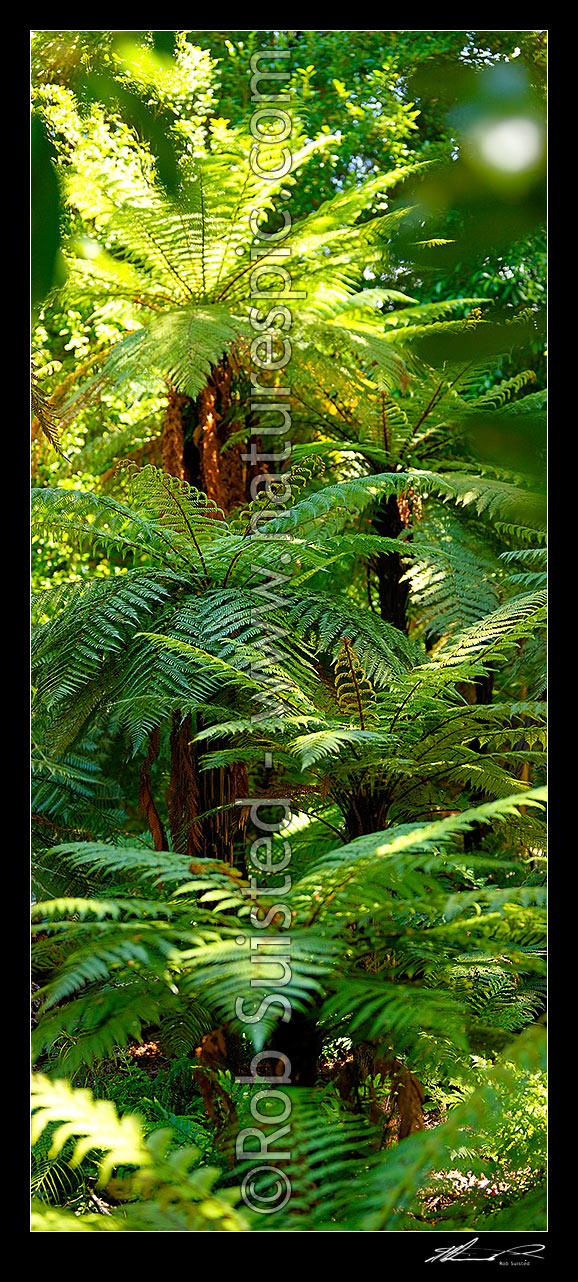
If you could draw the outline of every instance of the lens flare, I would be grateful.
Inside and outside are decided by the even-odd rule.
[[[504,119],[490,125],[485,125],[477,131],[476,141],[480,158],[489,166],[505,174],[520,175],[534,169],[541,162],[543,151],[543,133],[537,122],[527,117],[520,116]]]

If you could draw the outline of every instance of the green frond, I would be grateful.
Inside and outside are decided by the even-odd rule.
[[[490,477],[473,476],[457,472],[441,473],[437,481],[433,480],[433,485],[443,497],[452,497],[459,504],[465,507],[473,504],[478,515],[485,514],[492,519],[512,524],[518,523],[536,527],[543,527],[546,514],[544,496],[510,482],[495,480]]]
[[[171,33],[173,55],[159,53],[159,33],[107,33],[106,49],[65,32],[69,63],[53,62],[52,33],[33,34],[45,55],[33,94],[54,149],[64,284],[51,288],[35,326],[32,529],[35,574],[32,635],[33,983],[33,1232],[302,1232],[513,1231],[543,1224],[546,947],[545,495],[541,477],[546,401],[532,367],[542,331],[532,269],[511,287],[506,254],[475,279],[459,247],[459,218],[449,264],[443,215],[425,219],[421,201],[436,173],[404,139],[418,112],[395,109],[399,68],[370,73],[375,97],[394,118],[370,155],[318,126],[314,60],[293,72],[274,59],[296,43],[281,32],[258,54],[300,93],[304,114],[292,114],[288,171],[273,178],[254,164],[260,133],[218,115],[213,60],[186,32]],[[366,141],[374,109],[336,77],[332,90]],[[282,1130],[279,1170],[268,1173],[257,1123]],[[248,1188],[266,1201],[286,1180],[290,1195],[271,1217],[248,1208]],[[237,83],[238,42],[227,42],[222,84]],[[242,45],[255,82],[255,32]],[[384,149],[410,160],[383,168]],[[267,1058],[250,1083],[257,1051]]]
[[[88,1089],[74,1089],[64,1080],[52,1081],[39,1073],[32,1077],[32,1136],[36,1141],[48,1126],[55,1124],[50,1152],[57,1157],[69,1139],[75,1140],[70,1165],[74,1170],[89,1154],[96,1153],[99,1167],[98,1187],[105,1189],[115,1171],[133,1167],[131,1175],[120,1175],[124,1203],[100,1224],[103,1217],[85,1216],[79,1223],[90,1231],[114,1227],[120,1231],[147,1231],[163,1226],[182,1231],[245,1231],[248,1227],[246,1219],[233,1208],[240,1199],[238,1191],[223,1190],[222,1195],[214,1188],[220,1175],[219,1168],[201,1165],[199,1149],[190,1146],[170,1153],[171,1131],[164,1128],[146,1136],[140,1116],[129,1114],[119,1117],[113,1104],[106,1100],[95,1100]],[[32,1231],[69,1231],[71,1215],[36,1204]]]
[[[546,789],[528,789],[521,800],[519,796],[511,796],[487,803],[426,825],[412,824],[398,826],[380,834],[373,833],[356,839],[349,844],[322,856],[320,866],[346,863],[351,856],[355,858],[366,854],[392,857],[407,851],[429,853],[440,844],[444,846],[455,838],[456,834],[468,831],[475,824],[507,821],[511,815],[520,815],[520,806],[543,810],[546,797]],[[386,840],[379,841],[380,836]]]
[[[410,590],[411,609],[421,628],[435,638],[450,637],[493,612],[499,604],[499,562],[490,545],[485,545],[478,530],[471,530],[458,520],[429,507],[407,550],[407,557],[410,562],[406,575]]]
[[[526,636],[533,636],[537,628],[544,627],[546,620],[546,595],[543,590],[520,595],[505,603],[478,623],[464,630],[440,656],[440,662],[445,666],[483,652],[485,662],[505,653]]]
[[[362,731],[369,724],[379,719],[375,709],[375,692],[348,638],[343,638],[340,650],[335,663],[335,687],[337,702],[342,715],[358,720]]]
[[[186,307],[154,318],[145,326],[120,341],[103,365],[100,378],[106,385],[117,388],[123,380],[133,379],[150,380],[152,374],[156,375],[156,386],[160,387],[163,379],[168,379],[178,390],[194,398],[203,388],[211,369],[241,336],[249,333],[247,323],[235,317],[224,304]]]
[[[361,1212],[352,1222],[359,1231],[396,1231],[416,1226],[411,1211],[420,1213],[414,1189],[426,1186],[434,1173],[459,1167],[470,1171],[477,1155],[492,1149],[492,1140],[499,1147],[508,1110],[519,1095],[520,1083],[524,1081],[524,1069],[518,1074],[507,1062],[504,1054],[504,1061],[488,1066],[480,1075],[480,1083],[467,1099],[451,1110],[448,1120],[431,1130],[410,1137],[363,1181]],[[471,1230],[491,1224],[494,1208],[490,1199],[476,1204],[475,1193],[472,1200],[449,1212],[444,1226]],[[544,1065],[545,1040],[542,1030],[530,1029],[508,1047],[508,1055],[518,1067],[530,1061],[533,1071]],[[532,1223],[545,1225],[543,1182],[538,1169],[540,1158],[530,1176],[530,1188],[538,1216]],[[451,1179],[441,1177],[430,1184],[431,1196],[438,1195],[441,1187],[451,1187]],[[463,1143],[467,1135],[467,1149]]]

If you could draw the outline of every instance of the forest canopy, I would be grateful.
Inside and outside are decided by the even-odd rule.
[[[544,31],[38,31],[31,32],[32,596],[32,1231],[539,1231],[545,1229],[546,733],[546,40]]]

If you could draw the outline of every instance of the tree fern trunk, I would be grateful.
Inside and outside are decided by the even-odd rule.
[[[341,808],[344,815],[346,841],[352,841],[358,837],[381,831],[387,826],[387,816],[391,800],[389,793],[386,789],[376,789],[370,792],[363,788],[357,789],[351,785],[347,798],[341,798]]]
[[[166,412],[161,427],[161,458],[163,470],[205,492],[226,514],[243,503],[248,498],[246,471],[241,459],[241,451],[238,444],[222,450],[239,425],[230,420],[231,398],[231,368],[225,361],[218,366],[213,367],[210,378],[195,400],[170,388]]]
[[[402,579],[405,572],[400,555],[394,552],[379,553],[376,559],[376,568],[381,618],[403,631],[407,631],[407,622],[406,613],[408,593],[408,586]],[[395,495],[390,495],[387,499],[383,499],[376,510],[373,520],[375,532],[385,538],[397,538],[404,527],[399,508],[398,500]]]
[[[200,771],[197,747],[193,740],[195,730],[190,712],[183,720],[180,713],[175,713],[170,741],[171,769],[169,789],[169,825],[174,849],[192,859],[204,855],[233,865],[235,840],[247,813],[234,805],[236,797],[247,795],[247,776],[245,767],[238,765]]]
[[[469,683],[471,694],[465,693],[468,702],[474,705],[488,705],[492,703],[493,693],[493,673],[489,672],[484,676],[479,677],[475,682]],[[474,823],[468,831],[464,833],[464,851],[473,852],[481,841],[484,834],[484,825]],[[475,790],[470,799],[470,806],[480,805],[487,799],[483,791]],[[469,745],[481,754],[485,753],[486,747],[476,739]],[[463,691],[463,683],[458,683],[457,688],[461,685]]]
[[[211,376],[196,402],[196,426],[192,437],[200,457],[200,487],[226,514],[246,501],[245,473],[238,445],[222,450],[235,429],[228,416],[231,406],[231,369],[227,362],[223,362],[213,369]],[[193,485],[198,483],[191,477]]]
[[[161,432],[161,456],[163,469],[205,493],[227,514],[245,501],[246,478],[239,447],[234,446],[222,453],[222,449],[237,426],[227,417],[231,402],[231,368],[225,361],[213,369],[206,385],[195,401],[171,388]],[[234,806],[235,796],[247,796],[247,770],[241,765],[200,772],[196,745],[192,742],[194,731],[190,714],[183,719],[178,712],[174,717],[170,743],[169,824],[174,847],[191,858],[204,855],[233,864],[235,838],[237,834],[241,812]],[[215,813],[199,820],[208,810]]]
[[[169,390],[168,403],[161,430],[161,464],[164,471],[180,480],[189,480],[188,472],[184,457],[184,436],[185,432],[184,419],[186,408],[190,403],[190,398],[177,392],[172,386]]]
[[[152,791],[152,778],[151,771],[152,765],[158,756],[160,748],[160,735],[158,726],[150,735],[146,758],[140,769],[140,781],[138,802],[140,810],[146,818],[153,839],[155,851],[169,850],[166,832],[156,806]]]

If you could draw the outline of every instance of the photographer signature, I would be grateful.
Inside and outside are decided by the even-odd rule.
[[[538,1258],[545,1248],[544,1244],[534,1243],[528,1243],[496,1251],[493,1247],[475,1246],[479,1239],[476,1237],[463,1245],[452,1246],[448,1248],[438,1247],[434,1255],[428,1258],[425,1262],[439,1261],[444,1262],[452,1261],[458,1258],[461,1260],[492,1261],[501,1256],[526,1256],[534,1258]]]

